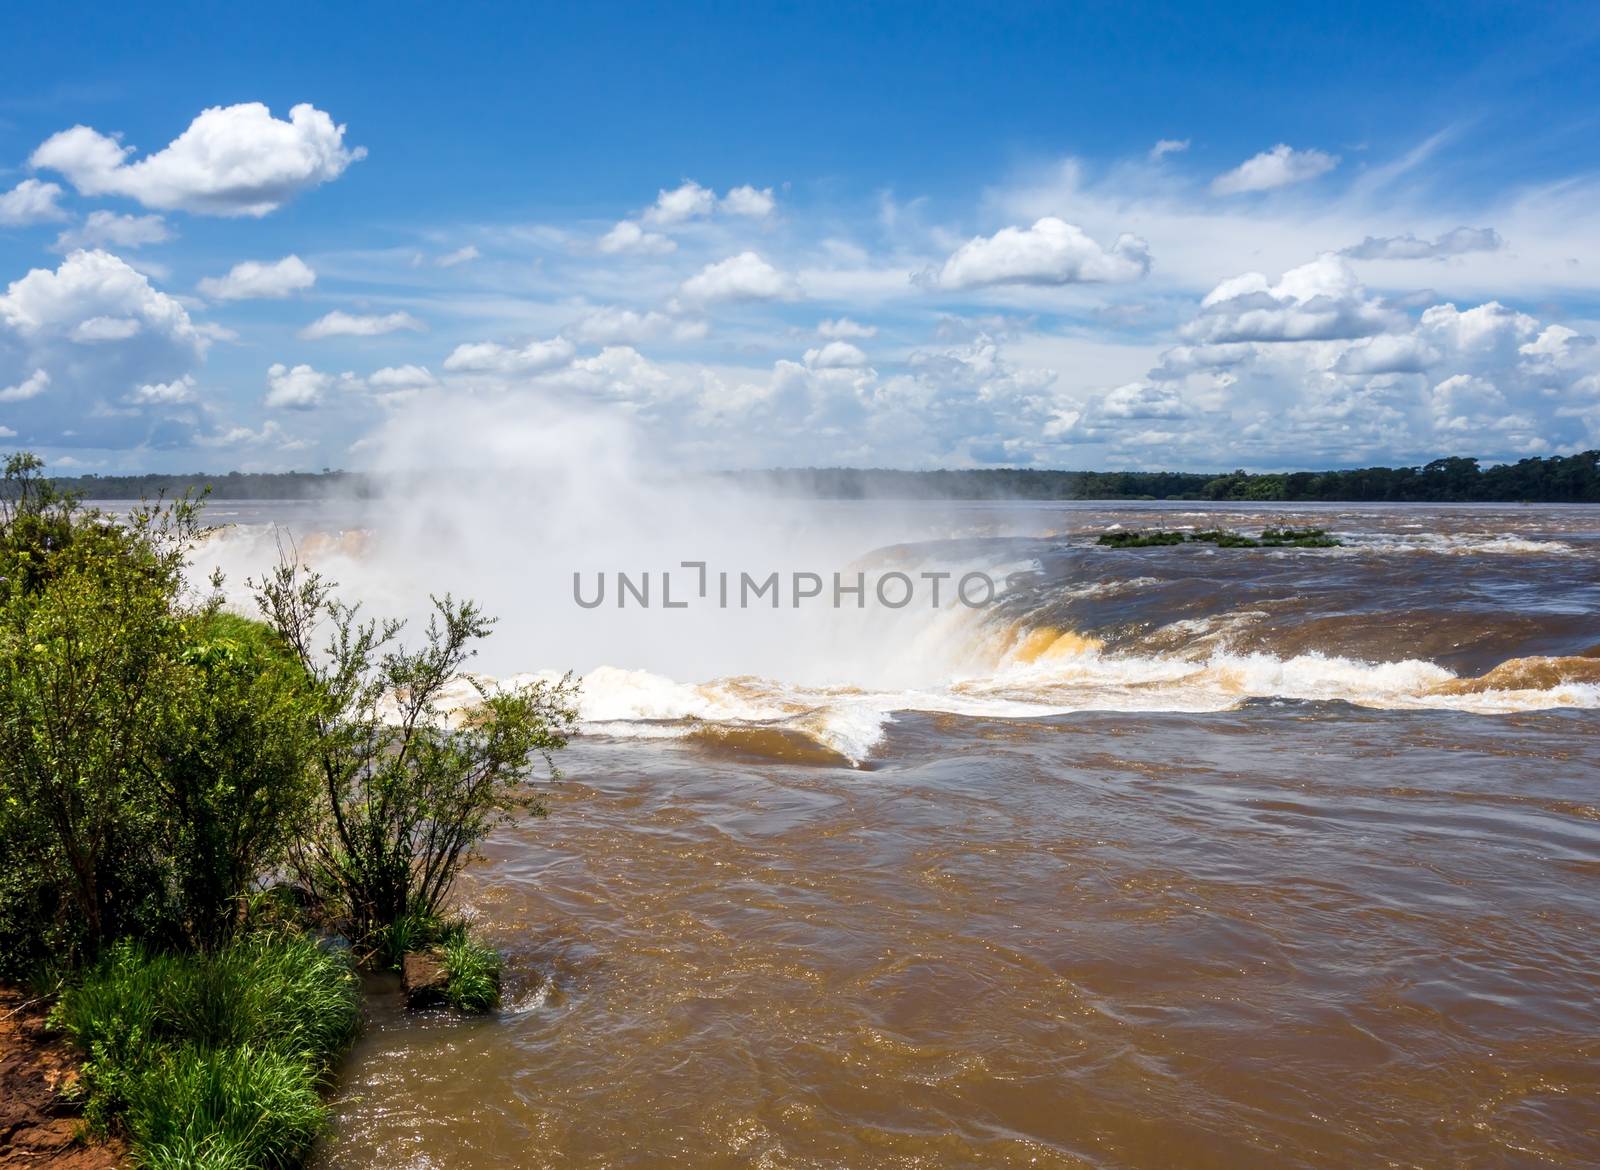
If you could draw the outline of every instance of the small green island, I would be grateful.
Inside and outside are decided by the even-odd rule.
[[[1230,530],[1212,529],[1195,531],[1179,530],[1119,530],[1098,534],[1096,545],[1121,549],[1142,548],[1202,543],[1224,548],[1328,548],[1341,546],[1342,542],[1324,529],[1311,527],[1269,527],[1264,528],[1258,538]]]
[[[218,578],[198,597],[185,571],[202,529],[200,503],[187,497],[113,518],[57,491],[31,454],[7,458],[0,493],[0,988],[18,1008],[48,1013],[42,1030],[74,1066],[65,1083],[84,1119],[79,1141],[125,1144],[135,1164],[156,1169],[246,1170],[298,1166],[325,1123],[333,1065],[361,1028],[363,980],[400,972],[410,1002],[442,1011],[490,1012],[499,1001],[500,957],[472,934],[450,896],[456,878],[487,833],[512,816],[543,813],[531,780],[548,775],[575,722],[573,681],[480,692],[465,714],[444,718],[439,701],[493,625],[472,602],[440,597],[417,645],[403,644],[401,622],[368,619],[336,598],[333,585],[285,555],[267,579],[252,583],[255,617],[225,611]]]

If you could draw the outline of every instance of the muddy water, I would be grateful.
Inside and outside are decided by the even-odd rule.
[[[689,743],[580,743],[547,820],[500,833],[463,892],[512,966],[508,1009],[490,1021],[408,1020],[383,1007],[350,1061],[336,1130],[321,1164],[340,1167],[665,1166],[1399,1167],[1593,1165],[1600,1159],[1600,746],[1588,712],[1488,716],[1364,711],[1339,704],[1263,704],[1209,716],[1082,714],[1020,723],[918,714],[895,721],[872,771],[773,766],[718,759]]]
[[[567,753],[548,819],[502,829],[460,885],[461,898],[508,961],[506,1008],[486,1020],[403,1016],[388,990],[343,1071],[334,1128],[317,1165],[340,1170],[507,1167],[1072,1167],[1213,1170],[1309,1168],[1591,1167],[1600,1155],[1600,508],[1334,508],[945,504],[865,523],[856,505],[830,505],[829,523],[856,524],[841,563],[989,566],[1007,582],[997,605],[979,614],[871,615],[830,643],[837,629],[786,610],[726,631],[719,676],[673,665],[684,645],[655,614],[606,641],[624,615],[529,610],[507,629],[492,670],[585,669],[584,734]],[[1339,549],[1097,548],[1094,535],[1111,527],[1253,528],[1284,521],[1330,528]],[[388,586],[412,564],[443,572],[441,558],[320,517],[301,547],[325,549],[343,579]],[[599,667],[538,656],[573,630],[610,654]],[[784,640],[827,648],[791,675]],[[247,515],[227,552],[240,562],[252,548]]]

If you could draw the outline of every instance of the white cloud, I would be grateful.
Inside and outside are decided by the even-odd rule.
[[[460,248],[437,257],[434,262],[436,266],[444,268],[454,267],[480,258],[480,251],[475,245],[469,244]]]
[[[1103,418],[1126,419],[1171,419],[1184,417],[1189,411],[1178,392],[1170,386],[1136,382],[1114,388],[1101,397],[1096,404],[1096,413]]]
[[[169,405],[193,403],[196,399],[195,389],[196,381],[192,375],[186,375],[165,383],[149,383],[138,386],[129,397],[130,401],[146,405]]]
[[[212,299],[227,301],[262,298],[280,299],[313,286],[317,274],[295,254],[274,262],[247,261],[237,264],[223,277],[201,279],[198,289]]]
[[[1494,229],[1458,227],[1429,242],[1410,234],[1394,237],[1366,237],[1361,244],[1344,249],[1341,254],[1350,258],[1368,260],[1440,260],[1469,253],[1496,251],[1503,247],[1504,241]]]
[[[1595,338],[1563,325],[1550,325],[1493,301],[1462,310],[1450,303],[1432,304],[1415,317],[1384,304],[1360,284],[1339,257],[1327,255],[1270,286],[1256,273],[1224,282],[1183,334],[1234,337],[1228,344],[1175,347],[1150,374],[1171,395],[1180,395],[1187,422],[1181,431],[1165,432],[1165,458],[1203,459],[1208,451],[1227,449],[1242,463],[1314,466],[1332,461],[1406,463],[1452,453],[1504,458],[1589,447],[1600,441],[1600,345]],[[1096,420],[1109,450],[1132,450],[1143,442],[1138,433],[1120,434],[1111,410],[1102,410]]]
[[[204,110],[179,137],[162,150],[133,163],[128,161],[135,149],[82,124],[51,136],[32,154],[30,165],[62,173],[82,195],[124,195],[152,208],[224,216],[264,216],[300,192],[338,177],[351,163],[365,156],[364,148],[346,148],[344,127],[307,103],[292,107],[288,121],[274,119],[264,103],[247,103]]]
[[[1152,161],[1158,161],[1169,154],[1185,152],[1190,148],[1190,139],[1160,139],[1153,145],[1148,153],[1148,158]]]
[[[12,402],[23,401],[37,397],[47,389],[51,380],[48,372],[43,369],[36,369],[25,379],[17,384],[0,388],[0,402]]]
[[[825,319],[818,323],[816,330],[818,336],[825,339],[870,339],[877,336],[879,329],[875,326],[861,324],[847,317],[842,317],[835,319]]]
[[[659,255],[671,253],[677,249],[676,242],[659,233],[645,231],[637,222],[623,219],[597,241],[596,246],[600,252],[611,255],[624,254]]]
[[[208,342],[177,300],[155,289],[146,276],[108,252],[80,250],[65,257],[56,269],[34,269],[0,293],[0,387],[26,389],[41,370],[49,373],[49,393],[12,394],[17,414],[28,419],[31,430],[45,442],[126,446],[142,437],[112,406],[139,385],[164,383],[187,375],[204,354]]]
[[[940,288],[961,289],[1001,284],[1058,285],[1074,283],[1135,281],[1146,274],[1150,264],[1148,246],[1136,236],[1123,233],[1109,250],[1104,249],[1078,227],[1053,216],[1045,216],[1029,228],[1007,227],[990,237],[976,237],[955,250],[932,280]]]
[[[725,194],[720,202],[720,208],[727,213],[750,218],[761,219],[771,215],[775,207],[775,199],[771,188],[758,189],[750,185],[743,185],[731,189]]]
[[[163,218],[158,215],[137,216],[97,210],[90,213],[81,225],[67,229],[59,234],[54,247],[60,251],[70,251],[78,248],[106,246],[136,248],[148,244],[164,243],[173,237]]]
[[[565,338],[556,338],[546,341],[534,341],[518,349],[491,342],[469,343],[458,345],[443,363],[446,371],[511,374],[529,374],[543,372],[569,364],[577,353],[574,344]]]
[[[400,331],[425,332],[427,327],[411,314],[401,311],[379,315],[354,315],[335,309],[299,331],[301,339],[316,340],[339,336],[373,337]]]
[[[858,347],[846,341],[834,340],[819,348],[808,349],[804,355],[805,365],[815,369],[850,368],[860,368],[868,365],[867,355]]]
[[[389,391],[426,388],[435,385],[437,381],[427,368],[415,365],[406,365],[397,367],[387,367],[376,370],[366,380],[368,385],[376,390]]]
[[[563,330],[563,335],[580,344],[597,345],[634,344],[667,336],[679,341],[697,340],[706,336],[708,329],[705,320],[680,317],[652,310],[643,313],[627,308],[609,306],[593,309]]]
[[[1344,351],[1331,368],[1342,374],[1370,375],[1410,373],[1420,373],[1441,360],[1441,355],[1423,339],[1414,335],[1379,334],[1360,341]]]
[[[753,251],[745,252],[708,265],[698,273],[683,282],[680,292],[691,301],[707,303],[724,301],[790,299],[799,295],[794,281]]]
[[[1185,340],[1203,344],[1350,339],[1390,331],[1399,315],[1365,290],[1347,262],[1330,252],[1317,260],[1286,272],[1274,286],[1261,273],[1248,273],[1223,282],[1204,298],[1199,315],[1179,332]]]
[[[30,178],[22,181],[14,188],[0,195],[0,226],[25,226],[48,221],[60,221],[67,218],[67,213],[56,203],[63,189],[57,184]]]
[[[1227,195],[1274,189],[1315,179],[1333,169],[1338,164],[1339,158],[1316,149],[1296,150],[1285,144],[1278,144],[1268,151],[1255,155],[1234,169],[1216,177],[1211,184],[1212,193]]]
[[[69,336],[72,340],[81,343],[91,343],[128,340],[138,334],[143,327],[139,319],[131,317],[97,316],[80,321],[70,332]]]
[[[710,216],[717,204],[715,193],[691,180],[685,180],[681,186],[672,190],[661,189],[656,201],[644,214],[645,222],[662,226],[681,224],[692,219]]]
[[[269,367],[267,378],[268,390],[264,402],[270,408],[296,410],[312,410],[322,405],[326,393],[336,380],[332,374],[321,372],[306,364],[289,367],[280,362]]]

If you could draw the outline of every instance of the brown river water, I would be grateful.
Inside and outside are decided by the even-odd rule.
[[[341,1070],[334,1128],[315,1164],[337,1170],[517,1167],[1027,1167],[1228,1170],[1308,1168],[1595,1167],[1600,1149],[1600,508],[1225,508],[1104,505],[928,505],[899,543],[875,533],[871,562],[989,564],[1008,584],[992,608],[850,629],[848,641],[909,669],[769,670],[758,660],[712,675],[667,669],[670,647],[638,642],[638,660],[493,662],[498,674],[577,666],[585,672],[584,732],[567,751],[546,818],[500,829],[458,887],[462,904],[508,961],[505,1006],[485,1020],[403,1013],[394,987],[375,981],[368,1028]],[[1097,548],[1091,534],[1112,527],[1255,527],[1281,519],[1327,527],[1345,542],[1339,549]],[[369,533],[285,513],[343,573],[377,553]],[[239,510],[233,561],[246,557],[261,513]],[[602,618],[573,611],[560,620],[600,637]]]

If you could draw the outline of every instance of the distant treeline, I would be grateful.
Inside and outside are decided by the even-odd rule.
[[[1539,502],[1600,502],[1600,449],[1565,457],[1532,458],[1482,469],[1475,458],[1443,458],[1418,467],[1267,473],[1104,472],[1007,469],[916,471],[822,468],[729,473],[737,482],[762,485],[778,493],[828,498],[1095,499],[1185,499],[1192,500],[1408,502],[1534,501]]]
[[[1600,449],[1574,455],[1527,459],[1485,468],[1473,457],[1442,458],[1421,466],[1279,473],[1110,472],[1008,469],[909,471],[884,469],[814,468],[728,472],[722,478],[779,494],[837,499],[884,498],[1028,499],[1161,499],[1275,501],[1421,502],[1523,501],[1540,502],[1600,502]],[[378,494],[376,483],[360,473],[326,471],[319,473],[249,473],[72,477],[56,479],[56,485],[91,499],[134,499],[177,494],[209,485],[213,499],[305,499],[337,494],[366,497]]]
[[[168,474],[104,475],[91,474],[75,477],[52,477],[52,482],[60,490],[74,493],[87,500],[130,500],[180,497],[186,490],[198,492],[209,487],[211,498],[225,500],[293,500],[318,499],[333,495],[371,496],[376,493],[368,476],[357,473],[326,470],[319,472],[248,473],[237,472],[217,473],[200,472]]]

